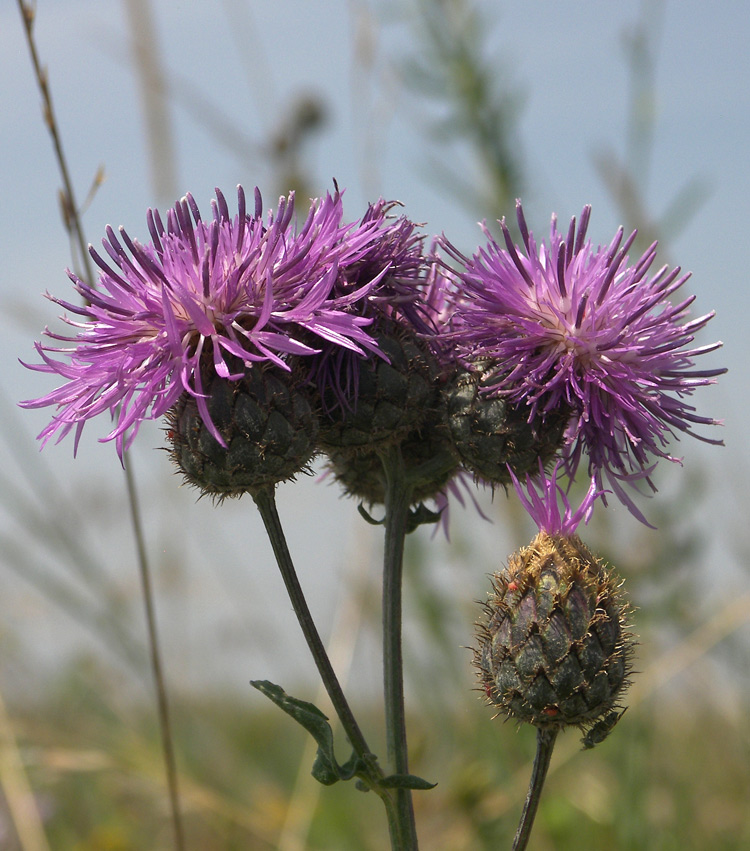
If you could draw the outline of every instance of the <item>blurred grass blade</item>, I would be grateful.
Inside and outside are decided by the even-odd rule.
[[[0,690],[0,784],[20,843],[21,851],[51,851],[45,833],[42,821],[30,783],[28,779],[2,695]]]

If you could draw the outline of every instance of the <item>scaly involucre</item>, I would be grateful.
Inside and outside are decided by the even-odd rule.
[[[501,247],[484,227],[489,242],[469,259],[443,238],[442,245],[457,263],[461,291],[451,323],[459,353],[467,364],[481,363],[488,374],[484,381],[484,393],[503,395],[513,402],[529,406],[529,420],[564,405],[572,411],[565,452],[567,473],[573,477],[584,452],[599,486],[603,472],[615,494],[643,520],[621,483],[647,480],[657,459],[679,460],[667,453],[668,440],[682,432],[712,443],[721,443],[695,434],[692,426],[717,424],[715,419],[701,416],[685,400],[698,387],[712,383],[725,369],[695,369],[694,359],[719,347],[719,343],[693,348],[694,338],[714,313],[688,320],[692,296],[673,304],[670,300],[690,276],[664,267],[651,276],[647,275],[657,253],[654,243],[633,266],[627,256],[636,234],[624,240],[622,227],[608,246],[594,248],[586,239],[591,207],[584,207],[578,229],[573,218],[566,235],[558,231],[556,217],[552,218],[549,246],[536,243],[517,202],[517,216],[524,249],[515,246],[504,219],[501,224],[505,247]]]
[[[210,221],[204,221],[192,196],[188,195],[166,213],[166,227],[157,211],[148,211],[149,244],[133,241],[121,227],[120,240],[110,226],[103,244],[109,262],[91,248],[90,253],[101,272],[96,288],[68,272],[85,306],[47,296],[80,319],[62,318],[77,331],[69,337],[44,330],[47,337],[72,346],[35,345],[43,362],[26,366],[63,377],[66,383],[41,398],[21,403],[26,407],[57,406],[55,416],[39,436],[44,443],[56,434],[59,441],[74,428],[76,449],[85,421],[107,410],[114,416],[115,426],[102,440],[115,440],[120,457],[144,419],[160,418],[185,391],[195,397],[202,417],[215,437],[221,440],[207,412],[200,373],[207,363],[221,378],[238,379],[254,363],[269,362],[287,369],[289,356],[316,354],[325,345],[344,348],[361,355],[379,350],[366,328],[373,320],[351,309],[358,300],[365,299],[376,282],[362,275],[343,293],[337,285],[341,265],[349,266],[370,248],[376,228],[370,223],[343,224],[340,192],[315,201],[300,228],[294,220],[294,195],[280,199],[278,210],[264,219],[260,194],[256,188],[254,216],[246,213],[245,194],[239,187],[237,216],[231,216],[223,195],[217,190]]]

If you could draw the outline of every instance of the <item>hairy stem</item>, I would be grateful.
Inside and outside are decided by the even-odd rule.
[[[404,698],[402,643],[402,588],[403,554],[413,488],[407,481],[400,447],[394,447],[381,455],[386,481],[385,504],[385,534],[383,588],[383,646],[385,717],[388,758],[396,774],[409,774]],[[399,837],[391,836],[393,847],[410,851],[418,848],[411,790],[399,787],[396,791]]]
[[[529,788],[521,817],[512,848],[512,851],[524,851],[527,847],[553,751],[558,731],[537,729],[537,748],[532,771]]]

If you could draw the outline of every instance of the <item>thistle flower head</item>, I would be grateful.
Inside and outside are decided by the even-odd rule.
[[[389,336],[428,334],[432,329],[430,310],[424,298],[426,266],[422,246],[424,237],[406,216],[394,216],[392,212],[397,203],[381,200],[369,206],[361,220],[353,225],[338,263],[338,271],[332,293],[338,307],[370,323],[368,333],[375,339],[382,334]],[[343,412],[356,409],[362,360],[360,353],[331,344],[323,344],[321,353],[310,361],[310,377],[319,389],[324,409],[332,411],[338,408]],[[388,355],[381,351],[380,356],[388,362]],[[378,351],[371,346],[367,354]]]
[[[115,418],[115,426],[103,440],[115,439],[120,456],[135,435],[142,420],[163,416],[185,392],[195,398],[199,412],[213,437],[223,442],[208,413],[203,385],[205,364],[220,379],[238,380],[253,363],[269,362],[287,370],[290,355],[311,356],[324,345],[344,348],[360,355],[378,348],[366,329],[372,320],[349,309],[352,304],[368,295],[372,282],[355,283],[344,296],[334,291],[343,257],[348,263],[362,240],[362,227],[343,224],[340,192],[313,202],[307,217],[299,228],[294,219],[294,194],[280,200],[278,210],[264,218],[260,193],[256,189],[254,214],[247,214],[243,189],[238,188],[238,213],[233,216],[218,189],[210,220],[204,221],[192,196],[188,195],[167,212],[166,225],[156,210],[146,214],[151,242],[139,243],[120,228],[120,239],[110,226],[103,244],[108,261],[91,248],[90,253],[101,272],[97,288],[68,273],[85,306],[51,298],[80,319],[63,318],[76,332],[68,336],[45,331],[47,336],[71,346],[35,345],[42,362],[29,368],[62,376],[66,383],[42,398],[21,403],[27,407],[57,406],[54,418],[38,437],[45,442],[56,434],[60,440],[74,428],[76,448],[85,422],[106,410]]]
[[[413,222],[404,215],[396,216],[392,213],[399,203],[382,199],[369,206],[359,222],[351,226],[353,232],[339,261],[339,272],[333,293],[345,300],[355,294],[354,309],[359,313],[377,318],[386,317],[405,321],[418,331],[427,330],[426,310],[423,298],[425,263],[422,246],[424,237]],[[356,295],[363,286],[368,286],[367,298],[363,299]]]
[[[688,319],[692,296],[672,303],[670,299],[690,277],[678,268],[648,274],[656,255],[656,243],[632,266],[627,257],[636,233],[625,239],[621,228],[608,246],[594,248],[586,238],[591,208],[585,206],[578,227],[574,218],[566,233],[559,231],[553,216],[549,244],[538,244],[527,227],[519,201],[516,214],[524,247],[515,247],[504,219],[501,223],[505,246],[499,245],[484,228],[489,243],[468,259],[444,239],[442,244],[459,265],[462,296],[453,318],[455,339],[465,362],[491,362],[492,379],[484,382],[484,391],[527,406],[530,419],[566,406],[572,411],[565,452],[568,473],[573,476],[584,453],[588,456],[590,470],[600,482],[602,471],[616,494],[638,515],[621,483],[647,478],[657,459],[678,460],[667,452],[668,439],[682,432],[711,443],[721,443],[694,433],[693,426],[715,424],[717,420],[699,415],[686,399],[698,387],[712,383],[725,369],[696,369],[694,359],[722,345],[692,346],[695,336],[714,314]]]

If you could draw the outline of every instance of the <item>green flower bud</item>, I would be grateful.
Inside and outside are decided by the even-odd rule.
[[[473,660],[488,699],[501,713],[540,728],[562,728],[570,725],[592,731],[589,747],[602,739],[620,716],[619,703],[628,685],[634,641],[625,624],[630,611],[612,572],[598,561],[577,535],[551,535],[541,531],[530,546],[511,556],[507,569],[493,577],[493,592],[485,606],[486,618],[478,627],[478,641]]]

